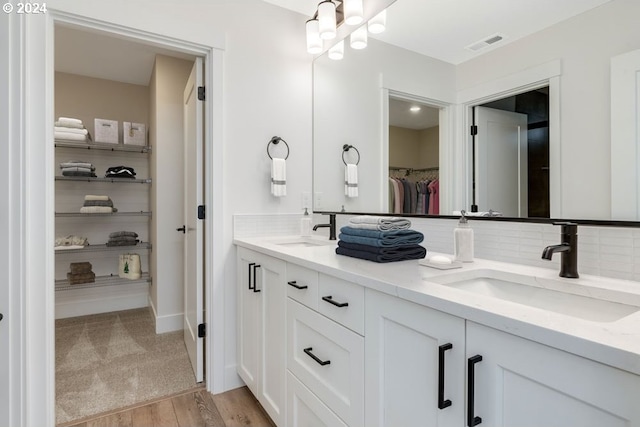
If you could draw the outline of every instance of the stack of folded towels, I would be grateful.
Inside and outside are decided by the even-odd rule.
[[[109,196],[103,195],[86,195],[84,199],[84,204],[80,211],[82,213],[110,213],[117,212],[117,209],[113,207],[113,203]]]
[[[91,137],[87,130],[84,126],[82,120],[74,118],[60,117],[54,124],[54,138],[58,139],[74,141],[87,142],[91,141]]]
[[[106,246],[135,246],[139,242],[137,233],[129,231],[117,231],[109,234],[109,240],[106,244]]]
[[[70,272],[66,274],[70,285],[74,285],[88,283],[95,283],[95,274],[92,270],[92,265],[88,262],[76,262],[70,264]]]
[[[83,246],[89,245],[87,237],[78,236],[74,235],[69,235],[65,237],[59,237],[55,239],[55,250],[60,250],[81,249],[85,247]]]
[[[136,175],[134,168],[125,166],[116,166],[108,168],[105,174],[105,178],[128,178],[135,179]]]
[[[96,177],[95,168],[92,163],[81,161],[70,160],[70,161],[60,163],[61,172],[63,176],[88,177]]]
[[[426,257],[426,249],[418,244],[424,240],[424,234],[410,229],[411,223],[408,219],[397,217],[363,216],[357,216],[350,219],[348,225],[341,228],[336,253],[342,255],[369,260],[381,263],[407,260],[420,259]]]

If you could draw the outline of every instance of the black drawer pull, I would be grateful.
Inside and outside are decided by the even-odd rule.
[[[251,274],[252,268],[253,267],[255,266],[255,263],[249,263],[248,266],[248,286],[249,290],[253,290],[255,285],[255,283],[254,281],[254,286],[252,286]],[[253,280],[255,281],[255,279]],[[254,271],[255,273],[255,270]]]
[[[349,305],[348,302],[341,303],[335,302],[332,298],[332,296],[325,296],[321,299],[337,307],[346,307]]]
[[[258,264],[254,264],[256,265],[253,265],[253,292],[256,293],[261,292],[261,290],[259,289],[257,289],[256,282],[256,269],[262,267]]]
[[[445,351],[452,349],[452,344],[450,343],[439,346],[439,362],[438,397],[438,409],[444,409],[452,405],[452,401],[448,399],[444,400],[445,376]]]
[[[301,285],[303,286],[297,285],[297,281],[288,281],[287,284],[299,290],[307,289],[309,287],[306,285]]]
[[[467,389],[468,393],[467,400],[468,407],[467,408],[467,427],[474,427],[482,422],[482,418],[474,415],[475,377],[475,364],[483,360],[481,355],[477,355],[468,359],[468,385]]]
[[[331,363],[330,360],[323,361],[321,360],[316,356],[312,353],[313,348],[311,347],[307,348],[306,347],[303,351],[314,360],[319,364],[322,366],[328,365]]]

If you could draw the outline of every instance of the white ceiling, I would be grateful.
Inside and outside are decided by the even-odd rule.
[[[439,125],[439,109],[421,104],[416,102],[408,101],[393,98],[389,98],[389,124],[393,126],[416,130],[420,130],[425,129]],[[419,106],[422,108],[416,112],[409,111],[412,106]]]
[[[379,40],[454,64],[458,64],[513,41],[543,29],[612,0],[407,0],[398,0],[387,9],[387,30],[381,34],[372,36]],[[269,3],[301,13],[306,20],[314,14],[319,0],[263,0]],[[479,52],[473,52],[464,48],[497,33],[506,36],[503,41]]]
[[[66,26],[56,25],[55,30],[55,70],[89,77],[100,78],[145,86],[149,83],[154,64],[156,54],[178,57],[183,59],[194,60],[194,56],[164,49],[151,45],[139,43],[123,38],[95,31],[88,31]]]

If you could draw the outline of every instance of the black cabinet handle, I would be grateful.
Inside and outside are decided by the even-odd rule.
[[[452,349],[452,343],[448,343],[439,346],[439,363],[438,386],[438,409],[444,409],[452,405],[452,401],[448,399],[444,400],[445,376],[445,351]]]
[[[185,233],[186,235],[186,226],[184,225],[181,227],[176,229],[176,231],[182,231],[184,235]]]
[[[305,285],[299,286],[301,285],[297,285],[297,281],[288,281],[287,284],[299,290],[307,289],[309,287]]]
[[[467,400],[467,427],[474,427],[482,422],[482,418],[474,415],[475,377],[475,364],[483,360],[481,355],[476,355],[468,359],[468,385],[467,389],[468,393]]]
[[[248,286],[249,290],[253,290],[255,288],[253,287],[252,286],[251,273],[252,269],[255,265],[255,263],[249,263],[248,266]],[[254,285],[255,283],[255,277],[254,279]],[[255,274],[255,269],[254,272]]]
[[[0,313],[0,320],[1,322],[3,318],[3,314],[1,313]]]
[[[335,302],[332,298],[332,296],[325,296],[321,299],[337,307],[346,307],[349,305],[348,302],[341,303]]]
[[[256,282],[256,269],[262,267],[258,264],[254,264],[253,267],[253,288],[252,288],[254,293],[261,292],[261,290],[257,289]]]
[[[319,364],[322,366],[328,365],[331,363],[330,360],[323,361],[316,356],[312,353],[313,348],[311,347],[307,348],[306,347],[303,351]]]

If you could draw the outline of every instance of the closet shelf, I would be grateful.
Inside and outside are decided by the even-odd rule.
[[[90,150],[117,151],[130,152],[147,153],[151,152],[151,146],[141,146],[121,144],[98,143],[94,142],[83,142],[57,139],[53,142],[55,147],[69,148],[86,149]]]
[[[134,284],[147,283],[151,283],[151,278],[148,273],[143,273],[140,279],[136,280],[123,279],[116,275],[96,276],[94,283],[89,283],[73,285],[70,285],[68,280],[64,279],[59,280],[55,280],[55,291],[61,291],[96,288],[111,286],[125,286]]]
[[[141,242],[136,245],[130,246],[107,246],[106,244],[88,245],[81,249],[56,249],[55,251],[56,255],[59,255],[68,253],[72,254],[92,252],[122,251],[141,250],[150,250],[152,246],[150,242]]]
[[[151,216],[152,212],[140,211],[138,212],[124,212],[102,213],[91,213],[69,212],[56,212],[54,216],[58,218],[63,217],[80,217],[84,218],[97,217],[102,217],[125,216]]]
[[[63,176],[56,175],[55,178],[56,181],[70,181],[93,182],[99,182],[122,183],[133,183],[150,184],[152,179],[142,179],[120,178],[111,178],[89,177]]]

